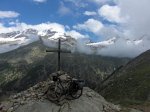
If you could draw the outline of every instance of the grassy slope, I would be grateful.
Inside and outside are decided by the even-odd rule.
[[[119,101],[122,103],[128,104],[129,103],[139,103],[145,101],[147,101],[150,96],[150,50],[146,52],[134,59],[125,66],[117,73],[115,77],[113,77],[113,81],[107,88],[102,91],[102,94],[107,98],[111,100],[118,101]]]

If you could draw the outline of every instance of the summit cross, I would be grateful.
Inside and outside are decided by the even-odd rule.
[[[61,57],[61,53],[71,53],[71,51],[69,51],[61,50],[61,39],[59,37],[58,44],[58,49],[56,50],[46,50],[46,52],[57,52],[58,54],[58,63],[57,70],[60,71],[61,69],[61,64],[60,66],[61,59],[60,55]]]

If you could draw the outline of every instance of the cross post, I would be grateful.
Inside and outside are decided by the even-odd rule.
[[[60,66],[61,59],[60,55],[61,57],[61,53],[71,53],[71,51],[67,51],[63,50],[65,51],[61,50],[61,39],[59,37],[58,44],[58,50],[46,50],[46,52],[57,52],[58,54],[58,63],[57,70],[60,71],[61,69],[61,64]]]

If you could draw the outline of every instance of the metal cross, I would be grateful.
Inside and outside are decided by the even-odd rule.
[[[61,39],[59,37],[58,44],[58,50],[46,50],[46,52],[57,52],[58,54],[58,66],[57,70],[60,71],[61,68],[60,63],[61,58],[60,55],[62,53],[71,53],[71,51],[65,51],[61,50]]]

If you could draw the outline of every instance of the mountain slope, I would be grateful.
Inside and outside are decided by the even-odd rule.
[[[2,91],[22,90],[26,89],[31,86],[41,81],[46,79],[50,73],[55,72],[57,69],[57,54],[55,53],[47,53],[44,51],[48,48],[43,45],[40,41],[36,41],[36,42],[30,44],[19,48],[13,51],[8,52],[0,55],[0,87],[4,90]],[[126,63],[130,59],[126,58],[118,58],[108,57],[89,55],[75,53],[73,54],[61,54],[61,64],[62,70],[63,70],[71,74],[74,74],[74,77],[80,77],[86,80],[87,86],[88,84],[91,88],[96,89],[99,84],[100,84],[101,80],[109,74],[116,68],[121,65]]]
[[[106,98],[120,101],[125,102],[132,101],[130,102],[146,101],[150,100],[150,49],[139,56],[132,60],[128,63],[127,64],[127,65],[123,67],[118,71],[107,81],[102,85],[105,86],[101,92]]]

